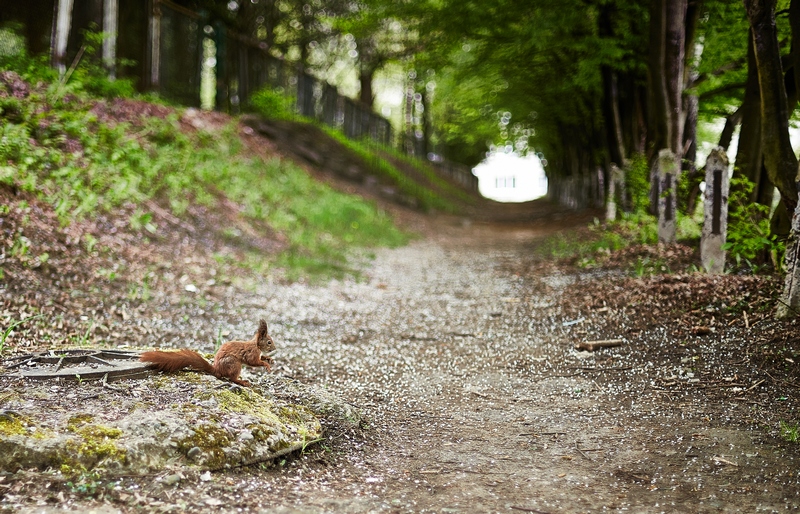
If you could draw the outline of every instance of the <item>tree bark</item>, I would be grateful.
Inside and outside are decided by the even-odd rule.
[[[743,0],[752,29],[753,44],[761,94],[761,137],[765,166],[770,178],[779,190],[782,204],[786,207],[786,213],[792,213],[791,232],[786,248],[785,265],[787,272],[784,287],[776,313],[777,318],[797,317],[800,312],[800,214],[797,210],[798,195],[797,178],[798,163],[789,139],[789,114],[775,20],[775,10],[776,0]]]
[[[362,66],[360,71],[359,78],[360,88],[361,86],[359,97],[360,101],[366,105],[372,107],[374,103],[373,83],[374,73],[374,69]]]
[[[648,68],[648,128],[647,132],[649,160],[654,160],[659,149],[666,147],[667,143],[666,133],[663,120],[667,118],[667,95],[664,77],[666,68],[664,31],[665,33],[665,0],[652,0],[650,6],[650,34]]]
[[[700,192],[700,185],[705,177],[704,171],[698,170],[696,165],[697,151],[697,125],[699,106],[698,96],[692,95],[685,96],[684,110],[686,114],[684,133],[684,147],[686,151],[681,162],[681,168],[684,175],[683,180],[688,181],[688,187],[683,190],[688,190],[688,196],[684,199],[679,197],[679,208],[691,217],[697,206],[697,202]]]
[[[742,115],[743,111],[741,105],[735,112],[727,116],[725,124],[719,138],[718,145],[724,149],[727,155],[734,134],[737,126],[741,124],[742,120]]]
[[[664,149],[670,149],[677,159],[683,158],[683,133],[684,119],[682,94],[686,78],[684,74],[685,67],[686,19],[688,5],[687,0],[653,0],[651,4],[649,78],[651,94],[651,130],[653,131],[651,163],[651,212],[658,204],[659,190],[654,155]]]
[[[766,175],[763,166],[761,130],[761,101],[758,71],[756,63],[753,40],[751,31],[749,39],[747,59],[748,65],[748,73],[743,101],[739,110],[742,120],[734,171],[734,177],[742,177],[752,182],[754,186],[749,201],[761,203],[766,200],[771,206],[773,186]]]
[[[683,155],[683,132],[685,117],[682,107],[683,103],[682,97],[684,85],[686,81],[684,74],[685,60],[687,0],[668,0],[666,4],[665,14],[666,18],[664,26],[666,75],[664,76],[668,116],[666,122],[668,147],[673,151],[679,160]]]
[[[775,20],[775,0],[743,0],[751,26],[754,52],[761,95],[761,138],[764,161],[770,180],[776,185],[789,212],[793,212],[797,204],[798,194],[795,177],[797,173],[798,163],[789,139],[789,116]]]
[[[623,133],[622,121],[620,113],[618,79],[616,71],[609,66],[601,66],[601,72],[603,83],[603,112],[605,120],[604,126],[609,157],[612,163],[624,169],[627,155]],[[598,19],[598,28],[600,37],[609,38],[614,37],[612,19],[614,15],[613,8],[609,3],[600,7]]]
[[[787,90],[787,99],[788,109],[790,113],[794,110],[800,98],[800,0],[792,0],[790,4],[789,13],[789,20],[791,31],[791,36],[790,65],[787,70],[786,82]]]

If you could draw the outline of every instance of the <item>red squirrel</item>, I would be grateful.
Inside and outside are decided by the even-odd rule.
[[[251,386],[249,382],[239,378],[243,364],[255,367],[263,366],[271,371],[272,358],[261,354],[276,350],[274,342],[268,332],[268,326],[264,320],[260,320],[257,332],[250,341],[232,341],[224,343],[216,353],[213,364],[211,364],[197,352],[187,349],[182,349],[178,351],[149,351],[141,354],[140,361],[150,363],[150,367],[165,372],[172,372],[187,368],[207,373],[221,379],[226,378],[237,384],[244,386]]]

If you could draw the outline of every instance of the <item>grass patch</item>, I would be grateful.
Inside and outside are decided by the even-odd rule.
[[[793,443],[797,443],[800,438],[800,426],[796,423],[789,423],[784,421],[780,421],[780,434],[783,439],[789,442]]]
[[[306,275],[317,277],[340,277],[355,272],[349,262],[363,253],[358,250],[375,246],[395,247],[408,243],[409,235],[396,228],[389,216],[374,204],[358,197],[341,193],[313,179],[304,171],[290,162],[275,158],[265,162],[259,159],[232,158],[230,167],[219,171],[212,166],[205,171],[214,176],[214,181],[219,188],[245,206],[245,215],[253,219],[265,221],[286,236],[290,244],[288,250],[279,256],[277,264],[287,270],[290,279]]]
[[[469,195],[466,191],[459,187],[453,185],[438,175],[434,170],[432,166],[418,159],[409,156],[393,148],[385,147],[380,147],[372,143],[372,149],[371,151],[378,154],[384,153],[394,159],[402,163],[406,166],[414,168],[420,174],[439,191],[451,198],[455,198],[468,204],[475,204],[475,198]],[[364,143],[370,148],[370,142]]]
[[[329,136],[362,159],[374,170],[376,174],[383,177],[396,185],[401,192],[416,199],[421,207],[426,210],[434,209],[445,212],[452,213],[458,212],[456,206],[426,187],[412,180],[405,174],[373,149],[374,144],[363,141],[351,140],[338,130],[324,125],[320,125],[321,129]]]
[[[545,239],[538,248],[538,252],[541,258],[563,260],[575,260],[583,267],[591,267],[597,264],[597,260],[613,252],[635,244],[655,244],[657,240],[657,221],[653,217],[646,214],[625,214],[621,220],[603,225],[597,218],[590,224],[587,230],[559,233]]]

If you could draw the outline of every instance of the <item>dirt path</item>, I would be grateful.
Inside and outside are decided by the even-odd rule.
[[[799,508],[798,449],[759,424],[776,398],[760,394],[758,384],[740,384],[752,392],[752,403],[708,395],[703,387],[671,389],[663,384],[694,380],[680,366],[683,357],[667,361],[648,351],[649,344],[679,345],[661,326],[630,334],[607,310],[572,319],[560,306],[561,295],[596,279],[590,275],[565,275],[554,272],[522,276],[517,273],[539,237],[554,230],[553,219],[514,227],[450,222],[429,228],[430,237],[400,249],[381,251],[363,279],[319,285],[267,283],[246,294],[228,288],[228,294],[208,304],[164,304],[150,320],[140,319],[143,333],[153,333],[160,341],[144,338],[142,344],[184,344],[175,334],[189,333],[203,341],[234,319],[244,327],[265,316],[278,345],[276,372],[313,385],[322,386],[362,409],[369,423],[362,433],[332,431],[334,439],[299,456],[262,468],[255,467],[207,475],[187,473],[176,486],[164,476],[124,477],[110,503],[70,497],[60,507],[121,511],[267,512],[290,513],[343,512],[582,512],[603,510],[637,512],[782,512]],[[620,336],[625,346],[590,354],[572,350],[575,341]],[[7,484],[10,491],[24,490],[23,478]],[[189,331],[189,326],[204,327],[205,333]],[[0,501],[0,509],[20,510]]]
[[[380,253],[365,283],[336,283],[320,288],[297,285],[262,291],[267,303],[253,306],[247,318],[266,311],[277,318],[276,339],[284,344],[276,359],[284,364],[279,371],[308,383],[321,384],[362,408],[372,422],[366,431],[366,444],[336,441],[331,452],[313,452],[277,470],[247,475],[254,490],[269,492],[266,503],[245,492],[241,506],[259,504],[277,512],[576,512],[611,510],[642,512],[780,512],[798,507],[797,450],[751,426],[747,405],[721,405],[698,393],[673,395],[651,385],[652,362],[623,363],[624,349],[584,355],[569,348],[577,339],[575,325],[564,326],[556,306],[559,294],[577,278],[557,275],[524,279],[505,271],[504,262],[525,259],[537,229],[504,230],[481,226],[449,229],[447,235]]]

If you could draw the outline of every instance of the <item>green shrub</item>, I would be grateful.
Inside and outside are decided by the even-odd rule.
[[[648,211],[650,203],[650,169],[648,165],[647,159],[644,154],[634,154],[630,159],[625,176],[625,187],[631,203],[631,211],[634,213],[643,213]]]
[[[253,110],[264,117],[272,119],[292,119],[296,116],[296,112],[295,108],[296,102],[295,98],[286,94],[282,88],[273,88],[267,87],[261,89],[250,97],[250,105]]]
[[[756,203],[750,201],[750,196],[755,185],[745,177],[736,177],[731,180],[730,188],[728,218],[727,237],[724,248],[739,266],[747,264],[750,268],[771,261],[773,266],[777,267],[785,250],[785,244],[770,232],[769,206]]]

